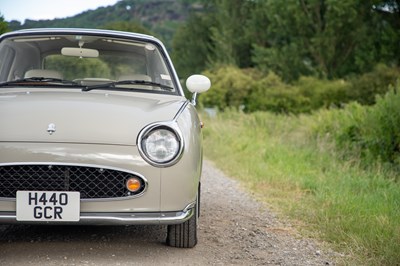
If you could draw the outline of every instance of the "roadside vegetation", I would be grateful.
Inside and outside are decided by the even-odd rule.
[[[277,211],[288,217],[307,233],[332,244],[345,255],[341,263],[351,265],[400,265],[400,98],[399,94],[400,58],[400,26],[398,18],[400,11],[400,0],[380,0],[306,1],[300,0],[280,1],[210,0],[202,1],[204,9],[192,13],[185,25],[179,28],[173,40],[173,58],[180,74],[183,78],[194,72],[201,72],[210,77],[212,89],[198,98],[200,107],[218,109],[217,116],[209,117],[205,111],[202,116],[205,121],[204,138],[205,155],[231,176],[236,178]]]
[[[288,217],[308,234],[333,244],[341,252],[347,255],[340,263],[352,265],[400,265],[400,196],[399,169],[400,95],[394,90],[382,97],[374,107],[364,107],[356,103],[350,104],[343,109],[321,110],[311,114],[297,116],[258,112],[247,114],[239,111],[227,110],[212,118],[205,114],[201,115],[205,121],[204,137],[205,154],[227,173],[238,179],[258,197],[283,215]]]

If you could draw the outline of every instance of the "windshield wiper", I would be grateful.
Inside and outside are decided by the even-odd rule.
[[[82,91],[88,91],[96,89],[115,89],[119,90],[122,88],[118,88],[118,85],[138,85],[153,86],[158,87],[164,90],[168,91],[172,91],[175,89],[169,86],[154,82],[141,80],[123,80],[121,81],[120,81],[108,83],[96,85],[88,86],[82,89]]]
[[[40,83],[41,85],[45,82],[46,83],[60,83],[64,85],[66,84],[69,85],[77,86],[81,87],[81,85],[77,83],[72,81],[55,78],[36,77],[32,77],[30,78],[18,79],[16,80],[4,82],[0,83],[0,88],[1,86],[18,85],[34,85],[31,83]]]

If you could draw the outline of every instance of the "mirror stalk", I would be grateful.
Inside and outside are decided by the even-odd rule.
[[[194,92],[192,96],[192,98],[191,102],[193,106],[197,106],[196,105],[197,92]]]

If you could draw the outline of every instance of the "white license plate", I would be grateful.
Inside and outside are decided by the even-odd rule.
[[[16,215],[17,221],[50,221],[54,222],[61,221],[59,222],[70,221],[79,221],[80,215],[80,192],[66,192],[44,191],[17,191],[16,204]]]

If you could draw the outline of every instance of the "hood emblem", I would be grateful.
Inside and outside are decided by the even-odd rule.
[[[47,132],[51,135],[56,132],[56,125],[53,123],[51,123],[48,125]]]

